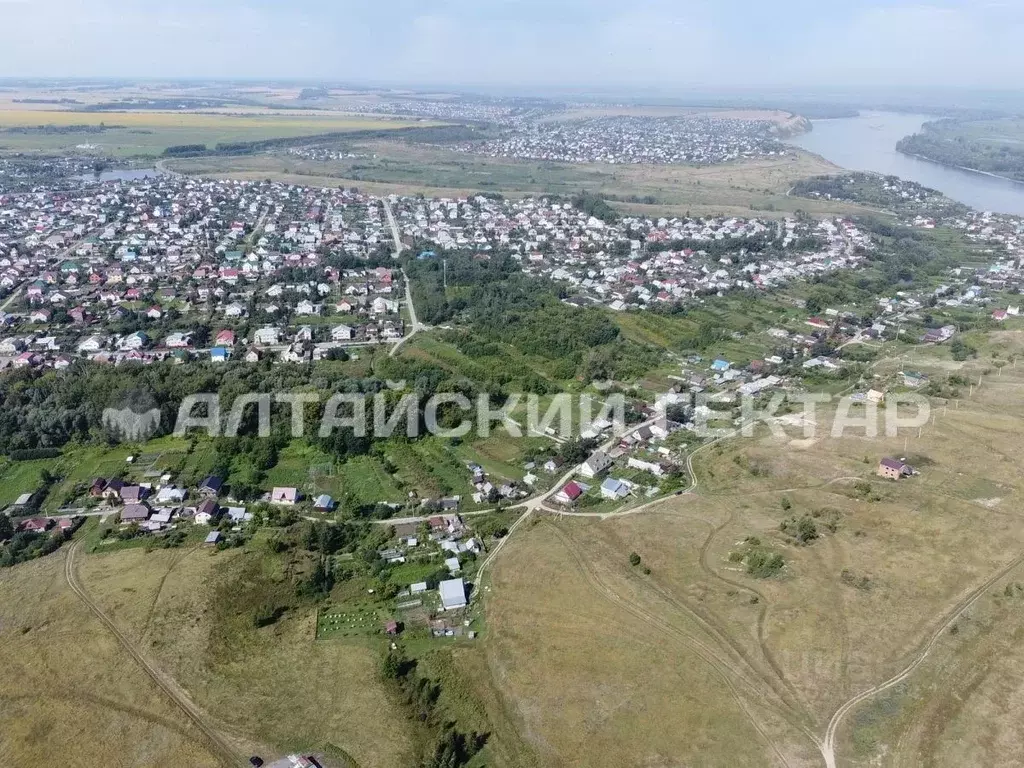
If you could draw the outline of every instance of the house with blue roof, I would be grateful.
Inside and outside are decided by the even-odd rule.
[[[626,482],[609,477],[603,481],[600,487],[600,491],[602,496],[607,499],[616,500],[623,498],[630,493],[630,487]]]
[[[717,359],[711,364],[711,369],[716,372],[724,372],[728,370],[731,366],[731,362],[721,359]]]
[[[210,358],[212,362],[225,362],[229,360],[231,351],[224,347],[213,347],[210,352]]]

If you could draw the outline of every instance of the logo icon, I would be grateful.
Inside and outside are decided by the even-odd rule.
[[[102,416],[102,423],[112,437],[121,441],[136,442],[146,440],[159,429],[161,421],[161,412],[152,397],[146,392],[135,390],[119,397],[116,403],[104,409]]]

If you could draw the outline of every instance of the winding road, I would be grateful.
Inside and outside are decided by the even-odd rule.
[[[904,668],[888,679],[851,697],[839,706],[828,722],[824,736],[820,739],[805,729],[804,733],[820,751],[826,768],[837,768],[836,758],[837,734],[846,716],[862,703],[893,688],[909,678],[929,657],[941,638],[947,633],[956,621],[996,584],[1014,570],[1024,564],[1023,554],[1000,569],[981,585],[974,589],[948,612],[937,627]],[[624,511],[599,513],[556,511],[561,516],[606,519],[646,512],[673,498],[694,493],[698,485],[692,462],[696,456],[723,441],[732,438],[743,429],[741,424],[735,431],[703,444],[687,456],[686,467],[690,480],[689,487],[670,496],[663,497]],[[536,510],[541,509],[550,496],[575,475],[580,467],[572,467],[549,491],[527,500],[525,511],[510,528],[507,535],[497,544],[481,565],[477,577],[477,583],[482,585],[482,577],[487,567],[491,565],[513,535]],[[620,436],[616,436],[601,446],[601,450],[608,450]],[[625,429],[624,434],[655,422],[651,421]],[[772,749],[783,764],[787,763],[784,756],[772,744]],[[851,480],[856,478],[835,478],[828,483]]]
[[[845,716],[861,703],[894,687],[908,678],[928,657],[942,636],[949,631],[953,624],[989,590],[1009,573],[1024,563],[1023,554],[998,571],[984,583],[969,594],[948,613],[945,620],[932,634],[913,660],[900,671],[887,680],[852,697],[839,707],[830,720],[826,730],[824,742],[819,745],[827,768],[836,768],[835,748],[838,730]]]

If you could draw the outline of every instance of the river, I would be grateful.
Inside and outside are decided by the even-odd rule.
[[[903,137],[919,131],[924,122],[934,118],[926,116],[879,112],[863,112],[857,117],[813,121],[813,131],[790,139],[789,143],[816,154],[846,169],[878,172],[917,182],[979,210],[1024,215],[1024,183],[953,168],[896,152],[895,145]]]
[[[150,178],[155,178],[161,174],[156,168],[148,168],[146,169],[118,169],[103,171],[99,174],[91,173],[78,175],[75,178],[85,181],[135,181]]]

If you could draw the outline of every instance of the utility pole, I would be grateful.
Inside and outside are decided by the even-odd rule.
[[[443,285],[445,292],[447,289],[447,284],[446,273],[447,261],[446,257],[443,261]]]

